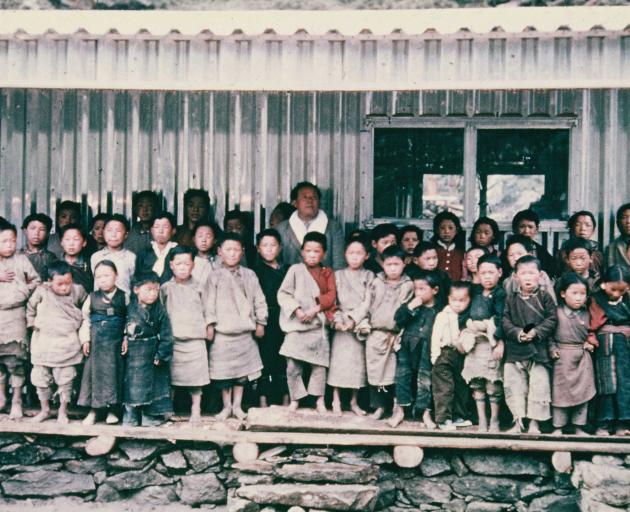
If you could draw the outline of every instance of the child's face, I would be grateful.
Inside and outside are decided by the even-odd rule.
[[[281,249],[281,245],[275,237],[271,236],[263,236],[258,245],[258,252],[261,257],[265,262],[270,263],[275,263],[280,253]]]
[[[105,222],[104,220],[99,220],[94,222],[91,233],[93,238],[97,243],[101,245],[105,244],[104,234]]]
[[[368,258],[368,254],[365,248],[360,242],[354,242],[349,244],[345,251],[345,259],[347,264],[350,269],[355,270],[360,269]]]
[[[165,218],[161,218],[155,220],[152,225],[150,230],[152,239],[158,244],[164,244],[168,243],[171,239],[174,232],[174,228],[171,224],[169,220]]]
[[[37,221],[31,221],[27,226],[24,231],[27,242],[30,246],[34,248],[38,248],[42,247],[45,243],[48,237],[48,230],[45,225],[41,222]]]
[[[170,267],[172,271],[175,278],[179,280],[186,280],[190,278],[192,274],[192,271],[194,266],[194,262],[191,254],[178,254],[170,261]]]
[[[395,245],[397,242],[396,236],[394,234],[390,234],[375,241],[372,241],[372,245],[375,249],[378,255],[381,255],[386,248]]]
[[[58,213],[57,218],[56,227],[60,228],[70,224],[77,223],[79,222],[78,213],[73,209],[63,209]]]
[[[425,280],[423,279],[413,280],[414,290],[414,296],[420,299],[423,304],[430,304],[434,302],[436,294],[438,293],[438,287],[433,287]]]
[[[465,311],[468,307],[470,303],[470,296],[468,290],[464,288],[453,288],[450,292],[448,298],[448,303],[451,308],[455,313],[459,314]]]
[[[17,239],[16,235],[11,229],[6,229],[0,232],[0,257],[6,258],[10,257],[15,253],[17,244]]]
[[[106,244],[108,248],[116,249],[121,248],[123,244],[127,237],[127,231],[125,225],[121,222],[113,220],[106,223],[104,230],[104,239]]]
[[[492,245],[493,240],[494,236],[494,232],[491,226],[487,224],[479,224],[476,228],[473,235],[473,239],[475,244],[481,247],[488,247]]]
[[[457,228],[454,222],[450,220],[446,219],[441,221],[438,227],[438,238],[446,244],[450,244],[455,238],[457,234]]]
[[[401,241],[401,247],[406,254],[412,254],[414,249],[418,245],[420,241],[416,232],[412,231],[408,231],[403,234]]]
[[[188,221],[193,224],[206,217],[208,213],[208,207],[206,201],[201,197],[196,197],[194,196],[188,200],[185,206],[186,214]]]
[[[478,259],[485,253],[480,249],[470,249],[466,254],[466,267],[469,272],[474,273],[478,271],[477,265]]]
[[[136,216],[140,222],[149,222],[155,214],[155,204],[151,199],[147,198],[142,198],[137,202],[136,209]]]
[[[68,229],[64,234],[61,240],[61,245],[64,251],[64,253],[70,256],[76,256],[80,254],[80,253],[86,245],[86,241],[83,237],[80,231],[76,229]]]
[[[628,291],[629,287],[628,283],[624,281],[619,281],[615,282],[603,282],[599,285],[611,301],[616,301],[623,297]]]
[[[630,235],[630,209],[627,209],[622,212],[622,215],[620,221],[621,232],[625,235]]]
[[[575,272],[579,274],[585,274],[589,270],[591,263],[591,256],[588,250],[583,248],[573,249],[566,257],[566,262],[570,269]]]
[[[281,213],[277,211],[275,211],[271,213],[269,221],[269,225],[271,228],[275,228],[278,224],[285,220],[285,219]]]
[[[541,273],[536,264],[532,262],[532,263],[521,264],[516,271],[515,276],[522,290],[528,293],[533,292],[538,287]]]
[[[219,256],[221,257],[225,266],[229,267],[233,267],[237,266],[240,262],[243,255],[243,248],[241,243],[237,241],[233,240],[225,240],[219,248],[218,251]]]
[[[140,304],[147,305],[153,304],[158,301],[160,287],[159,283],[155,282],[148,282],[138,286],[134,287],[134,292],[136,295]]]
[[[214,245],[215,241],[215,237],[214,232],[210,227],[206,226],[201,226],[196,230],[194,238],[194,244],[197,249],[200,253],[206,254],[210,252]]]
[[[321,244],[314,241],[310,241],[305,243],[301,251],[302,257],[304,262],[307,266],[312,267],[319,265],[325,256],[325,252]]]
[[[235,233],[241,235],[245,232],[245,227],[243,223],[242,223],[240,219],[229,219],[226,224],[226,232],[231,233]]]
[[[580,283],[574,283],[569,286],[566,290],[560,292],[560,296],[564,299],[566,305],[571,309],[578,310],[586,304],[587,296],[587,291],[586,286]]]
[[[516,243],[509,246],[507,252],[507,256],[508,262],[511,268],[515,268],[516,261],[522,257],[528,254],[526,249],[522,244]]]
[[[66,296],[70,294],[72,287],[73,281],[71,273],[67,273],[62,275],[55,275],[49,280],[53,293],[59,296]]]
[[[107,293],[114,290],[117,277],[117,273],[110,267],[106,265],[100,265],[95,269],[94,277],[95,287]]]
[[[421,269],[430,271],[436,269],[438,265],[438,257],[436,249],[430,249],[421,254],[417,259],[417,264]]]
[[[538,227],[534,221],[523,219],[518,223],[517,228],[518,234],[525,236],[531,239],[535,238],[538,232]]]
[[[388,258],[383,261],[383,269],[384,273],[388,280],[392,281],[396,281],[400,279],[404,270],[405,265],[403,260],[398,257],[394,256]]]
[[[574,236],[588,240],[590,239],[594,232],[595,227],[593,222],[591,218],[587,215],[581,215],[577,217],[573,230],[573,234]]]
[[[492,263],[483,263],[478,267],[477,271],[480,283],[484,290],[492,290],[498,285],[500,278],[502,274],[502,270]]]

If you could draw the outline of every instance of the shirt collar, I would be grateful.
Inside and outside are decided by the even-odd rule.
[[[455,243],[446,244],[442,241],[441,240],[437,240],[437,244],[448,251],[454,250],[455,248]]]

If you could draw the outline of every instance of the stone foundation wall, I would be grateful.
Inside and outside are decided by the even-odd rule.
[[[549,454],[434,450],[427,451],[421,465],[414,469],[400,469],[393,463],[391,449],[362,448],[344,449],[340,448],[264,447],[257,461],[236,464],[232,456],[232,447],[198,443],[120,440],[109,454],[91,458],[85,454],[85,441],[62,437],[9,435],[0,435],[0,504],[30,498],[38,499],[71,496],[88,501],[165,505],[177,503],[229,512],[284,511],[292,507],[290,512],[338,510],[402,512],[444,510],[455,512],[532,511],[582,511],[613,512],[630,510],[630,457],[595,455],[575,460],[572,474],[554,473]]]

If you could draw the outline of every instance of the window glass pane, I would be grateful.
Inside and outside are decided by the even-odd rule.
[[[431,217],[446,206],[455,211],[463,211],[463,129],[411,129],[384,128],[375,130],[374,163],[374,217]]]
[[[478,130],[477,145],[478,200],[477,211],[480,215],[488,215],[499,221],[510,221],[517,211],[531,207],[544,219],[556,219],[565,217],[567,212],[568,171],[569,163],[569,130],[486,130]]]

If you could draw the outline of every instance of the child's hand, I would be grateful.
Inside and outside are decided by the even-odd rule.
[[[590,343],[587,340],[582,347],[587,351],[592,353],[594,351],[595,347],[595,346]]]
[[[90,353],[90,343],[84,343],[82,347],[83,353],[85,357],[88,357]]]
[[[257,323],[254,335],[257,338],[263,338],[265,333],[265,326]]]
[[[341,330],[347,331],[351,331],[353,330],[355,326],[355,322],[352,320],[348,320],[350,321],[346,324],[345,324],[343,329]]]
[[[408,307],[411,311],[412,310],[422,305],[422,301],[421,298],[417,297],[415,297],[408,303]]]
[[[492,358],[497,361],[499,361],[503,359],[504,353],[504,349],[505,347],[503,342],[499,340],[496,345],[492,350]]]
[[[315,318],[315,317],[320,311],[321,310],[319,305],[318,305],[308,309],[305,313],[305,322],[309,322]]]
[[[161,364],[160,360],[159,359],[155,359],[153,363],[156,366],[160,366]]]
[[[207,325],[206,337],[208,341],[213,341],[213,340],[215,336],[215,329],[213,325],[209,325],[208,327]]]
[[[338,331],[345,331],[346,329],[345,330],[346,325],[341,322],[335,322],[334,325],[334,329]]]
[[[0,282],[11,282],[14,280],[15,274],[13,271],[6,269],[2,270],[0,270]]]
[[[122,342],[121,353],[122,355],[126,355],[126,354],[128,350],[128,342],[126,338],[124,338]]]
[[[555,349],[556,350],[552,350],[550,353],[551,358],[555,360],[560,358],[560,355],[559,350]]]
[[[459,353],[462,354],[466,354],[466,351],[464,347],[461,343],[455,343],[454,346]]]
[[[303,309],[299,308],[295,310],[295,317],[301,322],[305,322],[305,313],[301,310]]]

